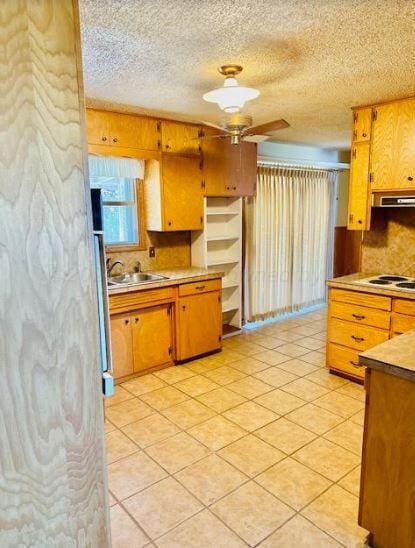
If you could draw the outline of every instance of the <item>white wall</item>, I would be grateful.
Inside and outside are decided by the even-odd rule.
[[[317,163],[349,163],[350,152],[333,149],[324,149],[317,147],[290,143],[276,142],[268,142],[258,143],[258,156],[260,156],[301,163],[310,162],[310,164]],[[347,226],[347,220],[348,189],[349,175],[349,171],[346,167],[345,171],[339,171],[337,194],[336,198],[337,202],[337,209],[335,226]]]

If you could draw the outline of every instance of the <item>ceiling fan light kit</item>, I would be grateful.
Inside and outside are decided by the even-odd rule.
[[[256,98],[261,94],[257,89],[240,86],[235,76],[242,71],[242,67],[238,65],[224,65],[217,70],[226,77],[223,86],[223,87],[215,89],[204,94],[203,99],[208,102],[217,103],[221,110],[227,113],[239,113],[245,104],[245,102]]]
[[[236,65],[224,65],[218,69],[221,74],[225,76],[224,86],[203,94],[203,99],[209,102],[217,103],[222,110],[231,115],[226,119],[221,121],[221,126],[207,122],[203,122],[204,124],[222,131],[217,135],[209,135],[203,138],[207,139],[218,138],[230,138],[231,145],[239,145],[240,141],[261,142],[269,138],[274,131],[283,129],[290,126],[284,119],[275,120],[261,125],[253,126],[251,117],[240,113],[246,101],[251,100],[259,96],[259,91],[253,88],[240,87],[235,77],[243,70],[242,66]]]

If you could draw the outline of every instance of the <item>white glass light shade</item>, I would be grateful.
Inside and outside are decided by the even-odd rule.
[[[229,77],[225,79],[224,86],[213,90],[204,94],[203,99],[209,102],[217,103],[222,110],[228,113],[232,113],[239,112],[243,107],[246,101],[254,99],[259,96],[259,91],[253,88],[239,86],[236,78]]]

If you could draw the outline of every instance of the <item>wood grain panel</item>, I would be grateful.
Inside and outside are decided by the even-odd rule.
[[[111,346],[113,375],[116,380],[117,379],[130,375],[134,372],[133,346],[132,331],[132,323],[133,319],[131,315],[127,313],[128,314],[119,314],[111,317],[110,323],[111,327]]]
[[[377,117],[373,124],[373,130],[371,156],[371,169],[373,176],[372,189],[385,189],[404,188],[415,189],[415,98],[382,105],[376,108]]]
[[[331,317],[328,326],[328,341],[334,343],[354,349],[359,351],[363,351],[389,339],[389,333],[388,331],[341,320]]]
[[[216,196],[227,195],[226,186],[228,186],[227,171],[227,162],[229,161],[227,153],[226,140],[218,138],[208,138],[201,141],[203,160],[203,177],[206,186],[205,193],[208,196]],[[204,127],[203,132],[207,137],[222,134],[214,128]]]
[[[399,377],[369,369],[367,377],[368,396],[366,400],[359,520],[359,524],[369,530],[373,537],[371,545],[381,548],[398,547],[409,548],[415,545],[415,522],[414,518],[415,498],[415,476],[414,472],[415,452],[415,383]]]
[[[364,108],[354,109],[353,116],[354,117],[353,124],[353,131],[352,140],[355,142],[370,141],[371,135],[372,113],[372,107],[366,107]]]
[[[388,330],[390,326],[390,314],[389,312],[361,306],[332,301],[330,304],[329,312],[331,317],[333,317],[361,324]]]
[[[331,343],[329,343],[327,347],[327,361],[326,366],[331,370],[335,370],[360,379],[364,379],[365,375],[365,367],[359,365],[359,360],[358,351]]]
[[[392,313],[391,331],[395,334],[401,334],[412,329],[415,329],[415,316],[412,316],[401,314]]]
[[[195,157],[188,157],[175,155],[163,154],[161,163],[162,183],[162,200],[163,210],[164,230],[201,230],[203,227],[203,200],[202,177],[199,158]]]
[[[348,230],[370,230],[369,180],[369,166],[370,142],[353,143],[351,154],[351,161],[349,185],[348,222]]]
[[[139,308],[145,306],[150,302],[153,303],[157,301],[173,301],[175,297],[177,290],[175,287],[165,287],[163,288],[133,291],[117,294],[110,294],[109,299],[109,305],[110,313],[116,313],[123,309],[130,309]]]
[[[170,305],[163,305],[143,309],[135,312],[131,315],[133,338],[134,368],[135,373],[145,371],[158,366],[172,364],[172,334]]]
[[[183,296],[201,293],[205,293],[211,291],[216,291],[221,289],[222,284],[220,279],[215,279],[211,280],[206,280],[194,283],[182,284],[179,287],[179,296]]]
[[[162,150],[168,153],[193,154],[200,154],[200,145],[199,136],[200,126],[167,120],[161,120]]]
[[[335,227],[334,236],[333,272],[333,277],[337,277],[358,272],[361,270],[360,264],[361,258],[362,232],[359,231],[349,230],[345,227]]]
[[[415,316],[415,301],[411,300],[403,299],[393,299],[393,311],[399,313]]]
[[[68,0],[42,0],[31,2],[15,1],[0,2],[0,69],[1,73],[0,120],[0,252],[2,271],[0,290],[0,332],[2,395],[0,399],[0,453],[1,485],[0,508],[0,546],[109,546],[105,463],[103,439],[103,410],[98,356],[96,292],[92,258],[92,244],[87,225],[84,142],[82,87],[79,60],[79,27],[77,2]]]
[[[391,310],[391,298],[379,295],[376,295],[365,293],[358,291],[353,291],[331,288],[329,294],[331,300],[343,302],[355,305],[368,307],[371,308],[376,308],[382,310]]]

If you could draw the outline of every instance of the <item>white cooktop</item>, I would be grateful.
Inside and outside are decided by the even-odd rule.
[[[415,290],[415,278],[403,276],[391,275],[386,274],[382,274],[378,276],[374,276],[360,280],[359,280],[354,283],[361,285],[366,285],[374,287],[378,286],[387,289],[392,289],[396,290],[414,292]]]

